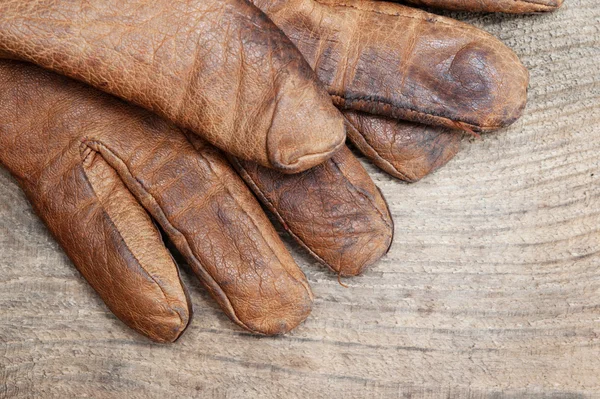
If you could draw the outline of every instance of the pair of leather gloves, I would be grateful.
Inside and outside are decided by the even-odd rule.
[[[416,181],[445,163],[457,152],[463,132],[488,132],[507,126],[522,115],[529,75],[514,53],[492,36],[466,24],[404,6],[371,0],[213,0],[183,1],[97,0],[85,1],[0,0],[0,103],[0,162],[14,175],[41,217],[79,270],[113,312],[129,326],[156,341],[175,341],[190,322],[192,306],[176,265],[153,221],[159,224],[227,315],[242,327],[259,334],[279,334],[291,330],[309,315],[313,297],[307,280],[283,244],[256,199],[273,212],[286,230],[310,253],[341,276],[354,276],[381,257],[390,246],[394,227],[386,203],[372,180],[345,144],[346,137],[381,169],[405,181]],[[560,6],[558,0],[411,0],[411,3],[477,11],[531,12],[548,11]]]

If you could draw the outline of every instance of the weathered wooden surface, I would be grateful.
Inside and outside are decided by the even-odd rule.
[[[335,277],[297,250],[299,262],[306,272],[317,297],[312,317],[292,334],[278,338],[257,338],[246,334],[227,320],[189,275],[196,316],[183,338],[173,345],[156,345],[132,332],[111,315],[52,240],[7,172],[0,170],[0,397],[110,397],[119,398],[212,397],[309,398],[480,397],[571,398],[600,396],[600,6],[597,0],[567,0],[564,9],[552,15],[522,17],[456,14],[502,37],[522,58],[533,74],[527,115],[512,128],[479,141],[463,143],[464,151],[444,169],[415,185],[402,184],[368,167],[389,200],[396,223],[395,243],[389,255],[362,277],[345,281],[351,288],[340,287]]]

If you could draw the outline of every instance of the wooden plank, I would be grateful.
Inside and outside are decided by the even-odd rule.
[[[448,166],[416,185],[402,184],[366,165],[389,201],[396,223],[395,243],[389,255],[362,277],[346,280],[347,289],[295,246],[294,250],[316,293],[315,309],[308,321],[286,337],[264,338],[251,337],[230,322],[188,274],[196,317],[184,336],[175,345],[157,345],[137,335],[113,317],[85,283],[32,212],[23,195],[5,169],[0,171],[0,398],[79,397],[150,398],[178,397],[343,398],[434,397],[553,398],[600,397],[600,8],[595,0],[567,0],[564,8],[555,14],[534,16],[454,15],[489,30],[515,49],[531,71],[530,102],[525,116],[509,129],[463,145],[463,151]]]

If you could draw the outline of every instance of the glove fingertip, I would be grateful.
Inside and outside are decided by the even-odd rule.
[[[291,331],[307,319],[311,312],[313,303],[313,296],[310,289],[300,289],[295,291],[289,301],[282,300],[270,305],[268,310],[264,311],[260,318],[244,320],[242,326],[252,332],[257,334],[269,336],[282,335]],[[285,296],[289,296],[287,292]]]
[[[267,137],[267,153],[272,167],[283,173],[299,173],[315,166],[330,158],[345,142],[346,134],[342,115],[335,107],[330,98],[322,88],[311,81],[307,86],[306,82],[296,82],[291,79],[280,88],[281,95],[277,102]]]
[[[389,223],[379,225],[377,229],[372,232],[372,236],[368,243],[368,250],[365,250],[366,247],[362,245],[350,246],[346,248],[338,263],[337,270],[334,266],[330,266],[342,277],[354,277],[363,273],[366,269],[374,264],[389,252],[393,242],[394,230],[393,219],[389,216]]]
[[[147,322],[136,325],[134,328],[141,333],[156,342],[163,343],[172,343],[179,339],[188,326],[191,319],[191,307],[186,306],[170,305],[162,308],[159,314],[149,315]]]
[[[319,166],[297,175],[285,175],[245,161],[232,160],[239,173],[263,203],[275,214],[283,226],[296,240],[302,246],[323,264],[341,276],[356,276],[386,253],[392,241],[393,225],[388,208],[383,197],[366,171],[345,145],[334,154],[332,158]]]

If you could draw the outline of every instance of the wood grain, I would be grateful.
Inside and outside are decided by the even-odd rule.
[[[81,397],[108,398],[240,398],[245,397],[268,398],[575,398],[600,397],[600,7],[597,0],[567,0],[563,9],[552,15],[514,16],[454,14],[497,35],[520,55],[532,73],[529,105],[525,117],[509,129],[477,141],[463,143],[463,151],[443,169],[418,184],[404,185],[366,165],[387,197],[396,223],[395,242],[389,255],[362,277],[344,280],[349,288],[340,287],[336,278],[294,247],[297,259],[306,272],[317,298],[311,318],[290,335],[277,338],[257,338],[244,333],[229,321],[188,274],[196,317],[183,338],[173,345],[156,345],[132,332],[113,317],[85,283],[33,213],[24,196],[6,171],[0,170],[0,398]]]

